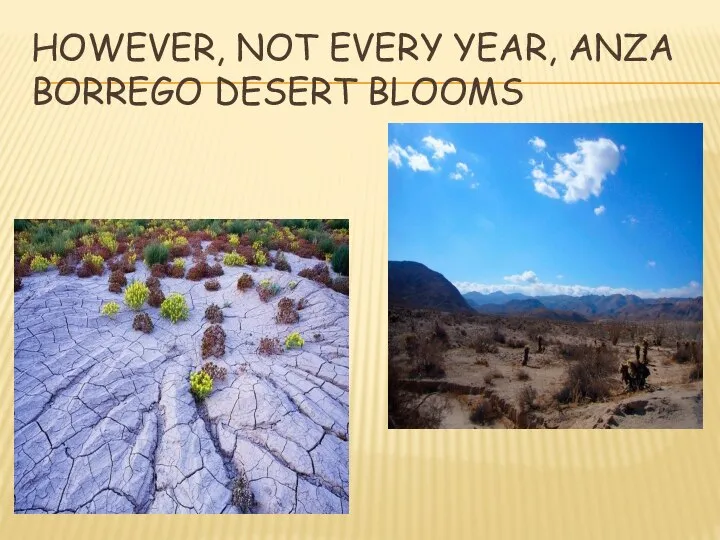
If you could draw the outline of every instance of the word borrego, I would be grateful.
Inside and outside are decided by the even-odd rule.
[[[429,105],[435,103],[450,105],[466,104],[471,105],[517,105],[524,97],[519,87],[521,79],[510,79],[501,83],[489,78],[482,80],[476,77],[470,81],[455,77],[439,82],[427,76],[413,81],[399,81],[394,77],[390,79],[374,76],[368,81],[359,81],[355,78],[335,78],[330,80],[320,77],[294,76],[287,78],[273,78],[266,81],[258,76],[246,76],[236,81],[221,77],[205,83],[194,77],[186,77],[176,81],[164,75],[152,81],[147,76],[133,76],[126,80],[111,76],[102,80],[92,77],[79,78],[67,77],[55,82],[41,76],[35,78],[34,105],[46,105],[54,103],[64,106],[79,104],[86,105],[105,105],[118,104],[134,106],[161,106],[170,104],[193,105],[206,95],[211,95],[217,105],[232,106],[289,105],[293,106],[330,105],[335,102],[348,105],[352,89],[366,91],[367,102],[374,106]]]

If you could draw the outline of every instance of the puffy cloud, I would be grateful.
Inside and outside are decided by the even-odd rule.
[[[404,161],[413,171],[432,171],[434,170],[425,154],[417,151],[410,146],[402,147],[396,142],[395,142],[388,146],[388,160],[397,167],[401,167]]]
[[[537,152],[541,152],[543,151],[547,148],[547,144],[544,140],[537,136],[532,137],[528,142]]]
[[[615,174],[620,163],[621,149],[615,142],[605,138],[594,140],[578,139],[574,141],[576,152],[559,154],[551,175],[545,172],[543,163],[531,160],[531,175],[535,182],[536,192],[556,199],[560,193],[564,202],[573,203],[582,200],[587,200],[592,196],[599,197],[602,191],[604,183],[608,176]],[[541,180],[554,189],[550,190],[542,186],[539,190],[537,180]],[[545,144],[542,140],[533,142],[536,138],[529,141],[537,150],[540,143]]]
[[[546,196],[555,199],[561,198],[558,192],[554,187],[543,181],[539,180],[534,182],[535,191]]]
[[[598,216],[602,215],[605,211],[606,209],[604,205],[600,205],[600,206],[595,208],[594,211],[595,215]]]
[[[633,294],[643,298],[686,297],[693,297],[702,296],[703,292],[701,284],[696,281],[692,281],[684,286],[673,288],[663,288],[655,290],[641,290],[604,286],[594,287],[579,285],[567,285],[547,283],[537,281],[528,283],[510,283],[494,285],[469,282],[454,282],[455,287],[462,293],[475,291],[487,294],[492,292],[501,291],[507,293],[520,293],[531,296],[567,295],[572,296],[626,294]]]
[[[425,147],[433,151],[432,159],[442,159],[447,154],[452,154],[456,153],[456,149],[453,143],[432,137],[429,135],[421,139]]]
[[[652,260],[649,260],[647,263],[647,264],[650,268],[654,268],[656,265],[656,261]]]
[[[514,283],[534,283],[538,282],[538,276],[532,271],[528,270],[522,273],[514,275],[506,276],[502,279]]]
[[[477,182],[472,182],[469,187],[474,190],[478,188],[479,187],[479,183]]]
[[[455,171],[449,175],[452,180],[461,180],[466,177],[470,177],[475,176],[466,164],[462,162],[457,162]]]

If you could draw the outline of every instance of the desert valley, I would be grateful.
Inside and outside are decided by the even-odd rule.
[[[464,295],[443,276],[416,262],[389,261],[389,428],[702,428],[702,372],[703,368],[702,297],[645,299],[630,294],[530,297],[520,294],[468,292]]]

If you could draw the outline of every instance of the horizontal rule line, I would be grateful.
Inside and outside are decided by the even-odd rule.
[[[659,85],[720,85],[720,81],[512,81],[513,84],[522,85]],[[276,81],[230,81],[235,85],[266,85],[270,83],[282,85],[312,85],[314,81],[296,81],[278,80]],[[439,81],[421,80],[417,81],[393,81],[397,85],[429,84],[433,82],[438,85],[447,84],[473,84],[475,81],[461,81],[457,80]],[[178,85],[181,81],[135,81],[131,84],[140,85]],[[373,81],[332,81],[324,80],[326,84],[335,85],[345,84],[352,85],[371,85]],[[197,81],[203,85],[218,85],[219,81]],[[71,84],[71,81],[50,81],[51,85]],[[496,84],[501,85],[509,81],[492,81]],[[95,81],[102,85],[110,84],[107,81]],[[129,85],[129,80],[121,83]]]

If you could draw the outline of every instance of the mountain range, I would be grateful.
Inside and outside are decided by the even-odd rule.
[[[597,295],[576,296],[562,295],[532,297],[518,293],[507,294],[499,291],[486,294],[472,291],[463,295],[443,275],[428,268],[420,263],[407,261],[389,261],[389,304],[416,309],[430,309],[442,311],[465,311],[474,310],[481,313],[503,315],[519,315],[580,322],[597,319],[652,320],[658,319],[699,321],[703,316],[703,297],[646,299],[633,295],[616,294],[607,296]]]

